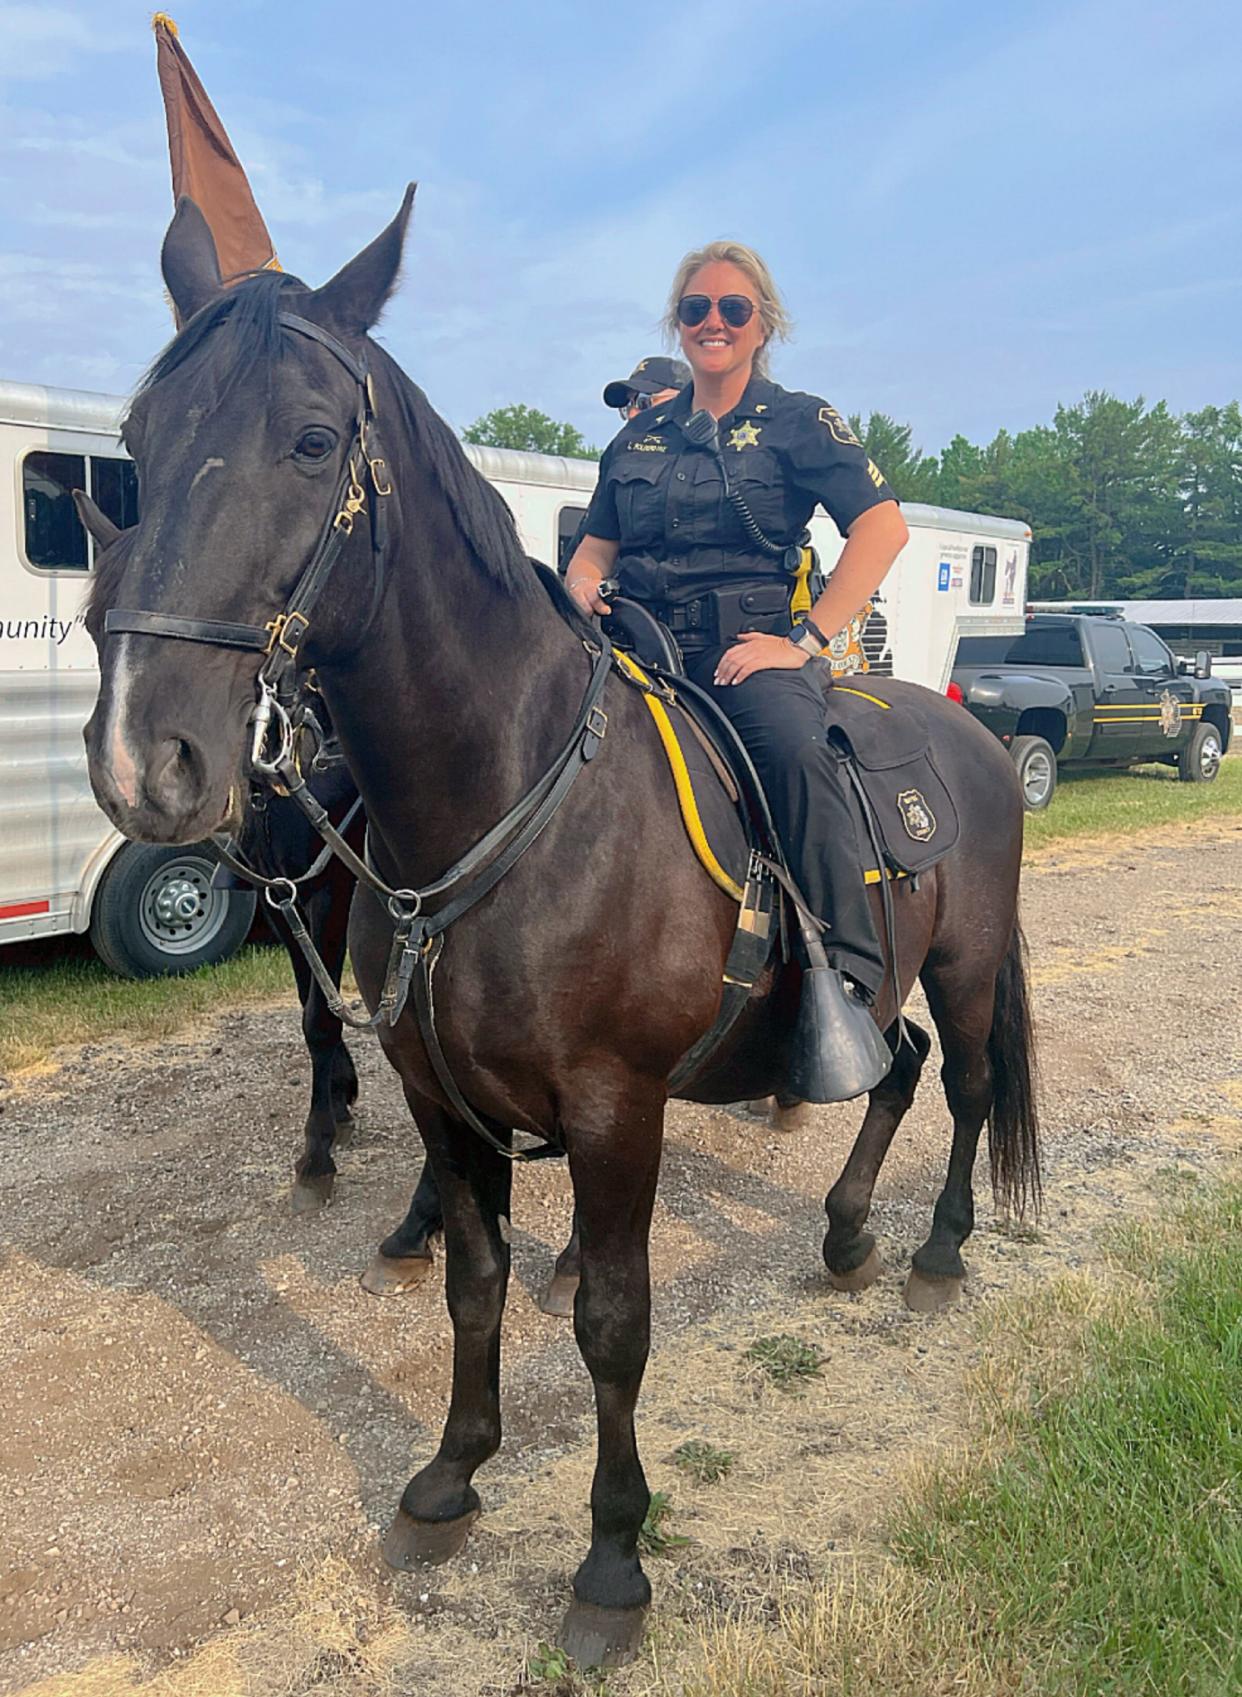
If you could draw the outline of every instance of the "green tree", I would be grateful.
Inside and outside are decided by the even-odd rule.
[[[926,455],[912,445],[912,426],[899,423],[884,413],[871,413],[865,428],[859,415],[851,415],[849,423],[870,458],[883,474],[899,498],[904,501],[935,502],[938,498],[939,462],[935,457]]]
[[[1175,597],[1242,595],[1242,410],[1236,401],[1224,407],[1211,406],[1182,416],[1176,466],[1184,517],[1183,533],[1173,551],[1164,592]]]
[[[462,432],[464,440],[472,444],[522,450],[581,459],[598,459],[599,449],[587,443],[575,426],[557,421],[540,411],[519,403],[494,410],[480,417]]]

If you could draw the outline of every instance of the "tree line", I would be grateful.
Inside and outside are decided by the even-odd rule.
[[[984,447],[957,434],[939,456],[924,454],[912,445],[912,429],[880,413],[851,425],[900,498],[1026,520],[1033,532],[1028,593],[1034,598],[1132,599],[1242,596],[1242,410],[1236,402],[1175,416],[1162,401],[1149,408],[1141,397],[1129,403],[1102,391],[1090,391],[1075,406],[1058,406],[1053,423],[1012,434],[1003,429]]]
[[[1028,593],[1034,598],[1134,599],[1242,596],[1242,410],[1236,402],[1175,416],[1164,403],[1126,402],[1103,391],[1089,391],[1078,404],[1058,407],[1053,422],[1013,434],[1003,429],[984,447],[958,434],[938,456],[914,447],[911,428],[882,413],[850,418],[852,427],[901,499],[1022,519],[1033,529]],[[597,453],[574,427],[520,404],[485,415],[462,433],[467,441],[592,459]]]

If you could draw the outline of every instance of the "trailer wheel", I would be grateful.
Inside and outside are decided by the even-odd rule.
[[[1197,726],[1185,749],[1178,757],[1178,775],[1182,781],[1194,783],[1212,782],[1218,774],[1223,756],[1221,732],[1212,722],[1204,721]]]
[[[1058,776],[1056,757],[1051,745],[1041,736],[1025,735],[1015,738],[1010,750],[1022,788],[1024,810],[1034,812],[1047,808],[1055,790]]]
[[[213,890],[210,883],[218,861],[208,846],[170,847],[133,844],[122,848],[105,873],[95,900],[90,927],[91,941],[104,963],[118,975],[134,979],[180,974],[226,959],[242,944],[253,922],[256,900],[253,891]]]

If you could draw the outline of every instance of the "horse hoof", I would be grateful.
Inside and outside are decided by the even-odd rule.
[[[768,1118],[771,1129],[786,1134],[790,1134],[805,1128],[811,1123],[813,1116],[812,1104],[800,1101],[783,1104],[777,1099],[773,1098]]]
[[[930,1275],[911,1269],[906,1282],[903,1294],[906,1306],[912,1311],[918,1313],[932,1313],[957,1302],[961,1296],[964,1282],[962,1278]]]
[[[432,1256],[387,1257],[377,1254],[360,1278],[361,1287],[371,1294],[382,1297],[401,1295],[419,1285],[428,1275],[434,1264]]]
[[[828,1280],[834,1289],[847,1293],[857,1293],[867,1289],[877,1280],[883,1270],[883,1263],[877,1249],[873,1246],[865,1260],[856,1268],[847,1272],[836,1272],[828,1268]]]
[[[445,1563],[460,1552],[480,1511],[476,1508],[454,1519],[439,1521],[417,1520],[400,1507],[381,1545],[382,1556],[389,1566],[399,1571],[408,1571],[421,1566],[435,1566]]]
[[[643,1607],[605,1608],[575,1599],[567,1611],[558,1636],[558,1645],[579,1669],[617,1667],[631,1661],[637,1654],[643,1641],[647,1610]]]
[[[291,1193],[291,1207],[294,1215],[304,1215],[322,1210],[331,1201],[335,1174],[329,1173],[295,1179]]]
[[[579,1275],[555,1272],[539,1304],[541,1311],[547,1315],[559,1318],[572,1318],[574,1311],[574,1299],[580,1280]]]
[[[763,1098],[747,1100],[739,1104],[744,1112],[757,1118],[766,1120],[776,1108],[776,1100],[775,1095]]]

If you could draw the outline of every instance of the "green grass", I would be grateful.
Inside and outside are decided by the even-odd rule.
[[[672,1455],[672,1461],[679,1469],[701,1483],[714,1483],[726,1477],[732,1469],[736,1459],[735,1453],[716,1446],[704,1439],[691,1439],[682,1443]]]
[[[1132,1231],[1124,1253],[1134,1272],[1152,1280],[1153,1307],[1128,1324],[1098,1324],[1086,1334],[1083,1380],[1066,1394],[1045,1385],[1011,1420],[1013,1447],[998,1463],[942,1476],[904,1510],[891,1535],[896,1554],[958,1608],[969,1598],[972,1638],[997,1665],[1033,1669],[1040,1697],[1220,1697],[1242,1684],[1242,1185],[1187,1208],[1188,1227],[1170,1242],[1151,1229]]]
[[[801,1386],[807,1379],[819,1376],[823,1363],[823,1356],[815,1345],[790,1334],[775,1334],[757,1340],[745,1350],[745,1360],[768,1377],[783,1390]]]
[[[58,1045],[89,1043],[122,1036],[146,1040],[172,1036],[211,1014],[294,994],[292,972],[285,950],[274,947],[248,947],[225,963],[181,977],[134,981],[117,978],[94,957],[65,952],[45,964],[9,965],[0,955],[0,1075],[11,1077],[17,1071],[44,1063]]]
[[[1047,811],[1026,816],[1025,840],[1028,848],[1083,835],[1137,835],[1153,827],[1173,823],[1242,816],[1242,755],[1227,756],[1215,781],[1197,785],[1181,783],[1174,769],[1154,764],[1127,770],[1064,772]]]

